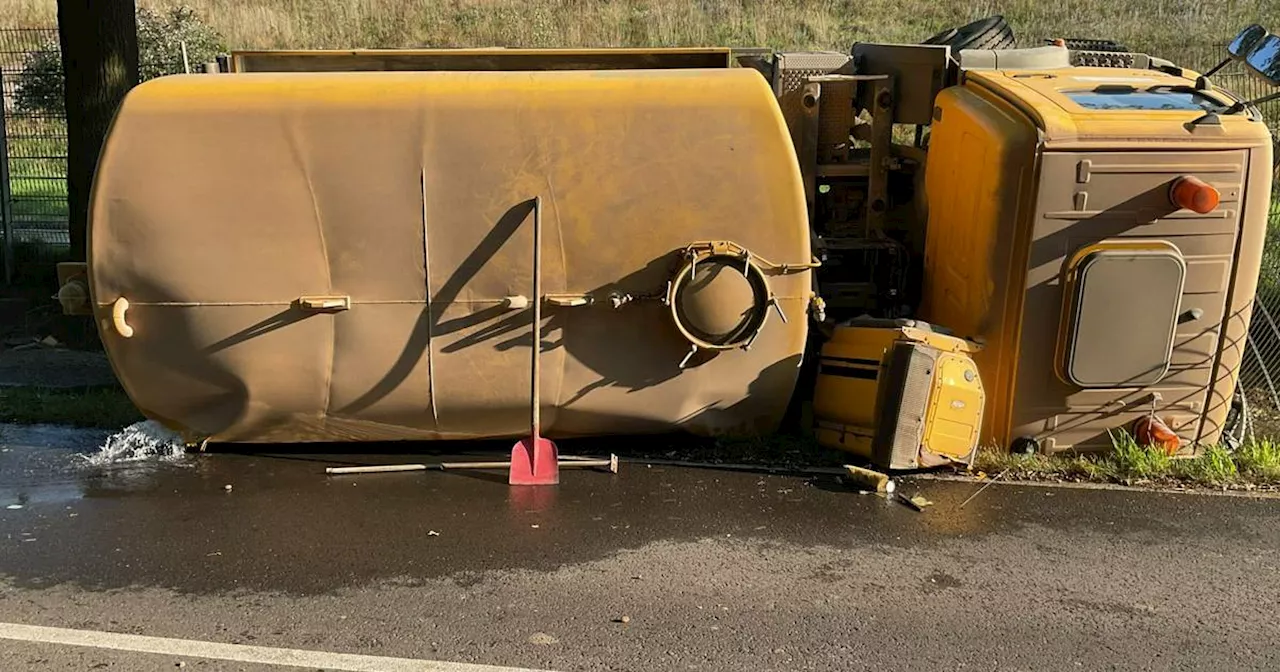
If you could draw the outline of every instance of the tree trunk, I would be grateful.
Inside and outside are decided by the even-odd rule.
[[[100,151],[114,115],[125,94],[138,83],[139,64],[135,0],[58,0],[58,18],[65,87],[68,140],[68,164],[67,179],[71,259],[86,260],[87,224],[92,183]]]

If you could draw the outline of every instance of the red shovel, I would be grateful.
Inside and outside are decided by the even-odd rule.
[[[521,440],[513,446],[509,474],[509,485],[557,485],[559,481],[558,451],[554,442],[540,436],[540,390],[541,308],[543,301],[541,286],[541,196],[534,200],[533,242],[533,322],[532,329],[533,339],[531,373],[532,416],[530,437]]]

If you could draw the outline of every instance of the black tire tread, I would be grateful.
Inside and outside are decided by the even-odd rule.
[[[1006,25],[999,30],[990,34],[988,38],[982,42],[980,46],[970,48],[991,49],[1005,49],[1014,46],[1014,36],[1011,28]]]
[[[923,44],[937,44],[951,46],[955,52],[968,49],[1007,49],[1016,45],[1012,29],[1001,15],[996,15],[978,20],[958,28],[944,30],[927,39]]]

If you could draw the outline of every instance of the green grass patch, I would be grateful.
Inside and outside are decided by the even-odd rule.
[[[1170,473],[1173,459],[1163,451],[1141,446],[1128,433],[1121,432],[1112,434],[1113,451],[1109,458],[1118,473],[1129,480],[1146,480],[1160,477]]]
[[[142,416],[122,389],[114,388],[99,388],[76,390],[54,390],[30,388],[0,388],[0,422],[19,424],[56,424],[87,428],[118,429],[142,420]]]
[[[1247,443],[1234,453],[1235,462],[1239,474],[1256,479],[1274,482],[1280,482],[1280,442],[1270,439],[1259,439]]]
[[[1094,454],[1020,455],[988,450],[980,451],[971,469],[993,476],[1004,472],[1006,480],[1089,482],[1141,485],[1247,489],[1280,487],[1280,442],[1267,439],[1253,439],[1234,451],[1220,445],[1207,447],[1194,457],[1173,458],[1156,448],[1140,446],[1128,434],[1116,434],[1113,439],[1113,448],[1110,452]]]

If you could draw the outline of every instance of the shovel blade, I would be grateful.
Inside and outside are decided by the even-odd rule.
[[[554,442],[538,435],[518,441],[513,447],[509,473],[509,485],[555,485],[559,484],[558,451]]]

